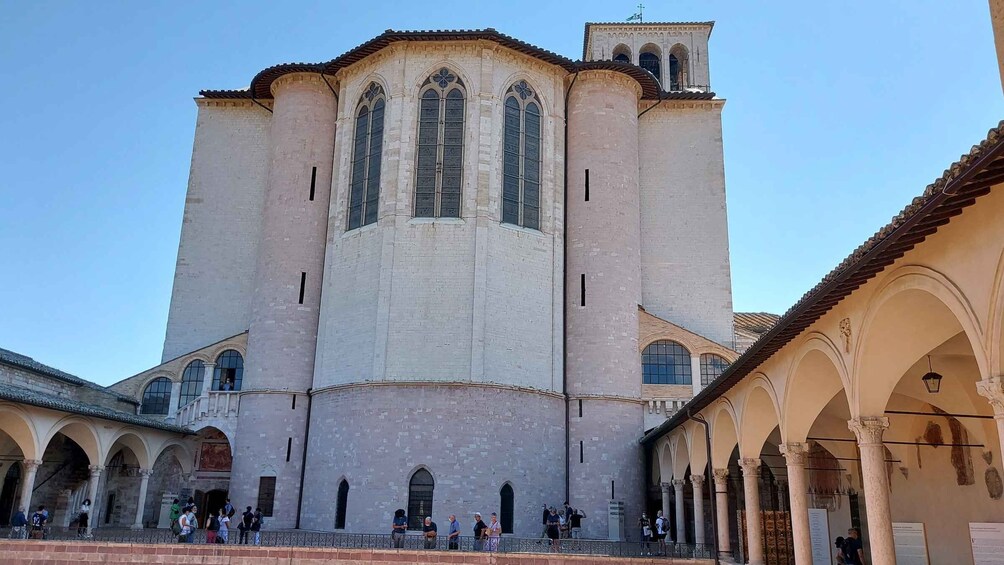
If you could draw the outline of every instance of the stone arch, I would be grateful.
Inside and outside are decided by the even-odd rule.
[[[40,446],[39,437],[35,424],[29,413],[24,410],[19,406],[11,404],[0,404],[0,429],[12,439],[21,451],[26,460],[40,460],[45,448]]]
[[[417,79],[414,85],[416,94],[421,91],[426,80],[431,76],[437,73],[440,69],[445,68],[456,75],[462,84],[463,91],[465,92],[465,99],[469,100],[474,94],[472,78],[454,61],[446,59],[441,59],[436,62],[428,65],[417,75]],[[465,112],[469,113],[471,110],[472,103],[465,105]],[[414,97],[417,99],[421,96]]]
[[[178,450],[171,453],[181,466],[184,473],[189,474],[193,472],[195,456],[189,445],[185,442],[177,439],[171,438],[150,451],[152,464],[155,464],[159,458],[172,448]]]
[[[107,465],[107,460],[115,453],[117,445],[121,445],[131,450],[141,469],[151,469],[155,460],[151,456],[151,450],[148,443],[140,431],[132,428],[122,428],[113,436],[109,442],[104,461],[101,465]]]
[[[347,115],[354,115],[356,110],[361,103],[361,99],[366,92],[372,82],[376,84],[383,90],[385,97],[389,100],[391,91],[389,87],[390,82],[380,73],[376,71],[371,71],[364,77],[358,80],[354,81],[351,90],[346,89],[346,99],[347,105],[345,109]]]
[[[987,363],[983,345],[983,331],[969,301],[957,286],[943,275],[929,268],[918,266],[904,266],[890,273],[870,302],[861,326],[861,337],[855,345],[850,402],[852,415],[877,415],[882,413],[902,375],[924,355],[960,332],[964,332],[977,362],[981,374],[986,374]],[[868,383],[866,392],[863,383]]]
[[[689,436],[689,455],[690,459],[691,473],[699,475],[704,474],[704,470],[709,462],[708,457],[707,442],[703,425],[696,422],[690,421],[685,424]]]
[[[668,437],[664,437],[659,444],[660,478],[660,482],[669,483],[672,479],[673,459],[671,446],[669,442]]]
[[[622,58],[626,57],[626,62],[630,63],[633,62],[632,53],[631,48],[623,43],[621,43],[614,47],[611,53],[611,60],[618,61]]]
[[[1001,252],[996,268],[991,293],[988,317],[990,326],[987,338],[986,349],[988,356],[989,373],[985,373],[983,377],[1004,375],[1004,251]]]
[[[536,100],[541,105],[541,136],[543,141],[545,133],[545,120],[549,119],[553,109],[549,100],[544,96],[545,90],[539,88],[535,81],[524,71],[514,71],[503,80],[496,91],[496,99],[499,103],[498,108],[499,113],[501,113],[506,95],[511,87],[519,81],[525,81],[536,96]]]
[[[674,479],[684,479],[687,470],[690,466],[690,451],[689,440],[685,431],[682,428],[679,433],[675,434],[671,440],[673,455],[672,475]]]
[[[42,454],[57,433],[61,433],[77,444],[88,457],[90,465],[102,465],[107,454],[103,449],[99,435],[93,423],[87,419],[76,415],[65,417],[56,422],[50,429],[41,445]]]
[[[246,362],[247,357],[246,348],[244,344],[233,342],[225,342],[220,344],[212,350],[208,360],[205,360],[206,363],[216,363],[217,359],[225,352],[229,350],[237,351]]]
[[[781,414],[782,442],[804,442],[813,424],[820,413],[837,394],[850,388],[849,378],[843,356],[829,337],[819,332],[810,332],[800,344],[797,349],[786,379]]]
[[[738,443],[739,431],[735,408],[729,398],[723,397],[712,407],[710,419],[712,438],[712,467],[717,468],[726,468],[734,449]]]
[[[673,89],[681,89],[689,86],[690,73],[689,56],[689,51],[686,46],[680,43],[676,43],[670,49],[667,58],[667,78],[666,83]]]
[[[772,383],[767,376],[762,373],[756,373],[749,382],[743,401],[740,417],[739,436],[740,455],[744,457],[759,457],[764,444],[775,428],[780,426],[781,415],[776,393]]]

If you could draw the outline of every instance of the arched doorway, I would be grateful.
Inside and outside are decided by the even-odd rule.
[[[0,490],[0,526],[8,527],[15,510],[14,505],[21,479],[21,475],[20,464],[15,462],[9,468],[4,478],[2,490]]]
[[[510,484],[506,483],[501,489],[500,494],[500,521],[502,529],[502,533],[513,533],[514,491]]]
[[[408,515],[409,529],[418,530],[422,528],[424,518],[432,515],[433,501],[433,495],[435,483],[432,475],[426,468],[420,468],[413,475],[409,484]]]
[[[347,499],[349,491],[349,484],[347,480],[343,479],[339,484],[337,498],[335,524],[335,529],[345,529],[347,504]]]
[[[218,514],[219,510],[225,506],[227,498],[227,490],[215,489],[207,492],[200,497],[201,492],[197,491],[196,500],[199,507],[199,511],[197,516],[200,527],[204,528],[209,522],[208,518],[211,512],[214,515]]]

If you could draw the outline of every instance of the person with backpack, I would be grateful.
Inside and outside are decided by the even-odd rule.
[[[238,526],[239,532],[239,543],[243,544],[247,544],[250,530],[254,517],[254,515],[251,510],[251,506],[247,506],[245,511],[242,515],[241,521]]]
[[[253,517],[251,525],[251,530],[253,533],[254,545],[260,545],[260,532],[264,522],[263,518],[264,518],[260,508],[256,508]]]
[[[220,526],[219,517],[219,513],[215,514],[210,511],[207,521],[206,529],[207,531],[206,543],[215,544]]]
[[[44,506],[39,506],[36,512],[31,516],[31,537],[34,539],[42,539],[44,535],[44,530],[47,520],[47,516],[44,510]]]

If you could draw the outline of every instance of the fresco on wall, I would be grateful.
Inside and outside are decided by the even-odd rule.
[[[203,442],[201,445],[198,469],[203,471],[224,472],[230,472],[232,463],[232,457],[228,443],[215,443]]]

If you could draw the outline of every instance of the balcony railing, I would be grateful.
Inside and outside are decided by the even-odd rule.
[[[177,413],[176,424],[182,426],[190,426],[204,419],[215,418],[228,418],[237,416],[239,404],[239,394],[235,391],[209,391],[179,409]]]

